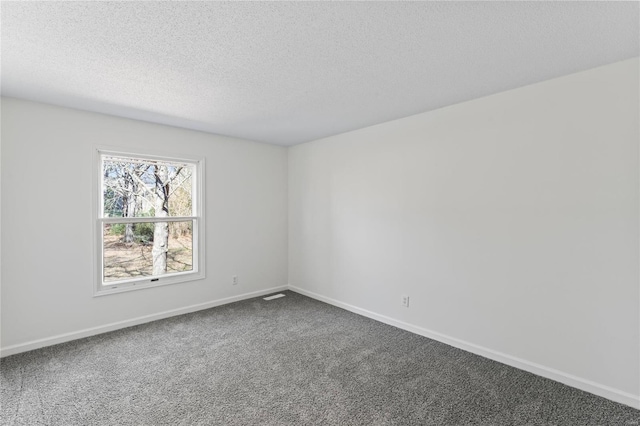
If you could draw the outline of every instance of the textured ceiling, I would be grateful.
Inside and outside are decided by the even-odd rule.
[[[10,96],[283,145],[300,143],[491,94],[639,55],[639,4],[635,2],[271,2],[2,2],[2,95]]]

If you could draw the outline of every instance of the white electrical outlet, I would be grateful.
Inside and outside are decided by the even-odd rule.
[[[238,276],[234,275],[232,278],[232,283],[233,285],[237,285],[238,283]]]
[[[409,307],[409,296],[407,295],[403,295],[402,294],[401,299],[402,306],[407,307]]]

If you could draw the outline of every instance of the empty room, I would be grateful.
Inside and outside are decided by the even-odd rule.
[[[569,1],[565,2],[394,2],[1,1],[0,6],[1,41],[0,250],[0,424],[9,425],[640,425],[640,2]]]

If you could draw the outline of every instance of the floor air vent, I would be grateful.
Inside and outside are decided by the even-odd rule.
[[[262,298],[265,300],[271,300],[283,297],[285,297],[285,294],[279,293],[281,294],[277,294]]]

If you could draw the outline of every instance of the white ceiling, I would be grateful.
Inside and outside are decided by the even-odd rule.
[[[271,143],[291,145],[375,124],[633,57],[639,56],[639,2],[260,2],[3,2],[0,10],[2,17],[2,95],[27,99]]]

